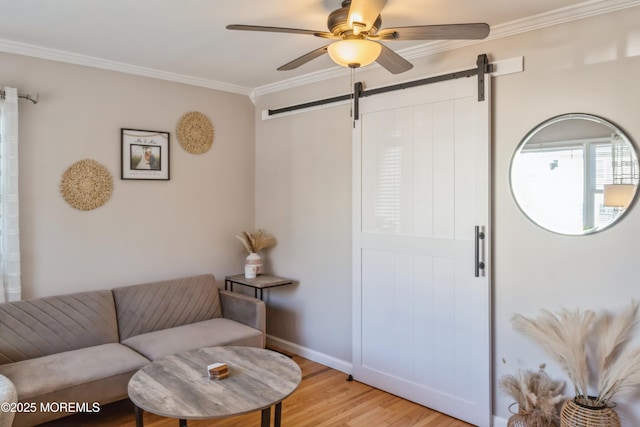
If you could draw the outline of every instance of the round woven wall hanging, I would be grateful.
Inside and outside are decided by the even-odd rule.
[[[84,159],[73,164],[63,173],[60,185],[60,189],[63,197],[69,205],[80,210],[91,210],[99,207],[103,205],[110,199],[113,189],[113,178],[109,171],[102,165],[94,160],[88,159]]]
[[[208,151],[213,143],[214,133],[213,127],[209,119],[203,114],[199,112],[188,112],[182,116],[177,125],[177,135],[178,141],[184,150],[192,154],[202,154]]]

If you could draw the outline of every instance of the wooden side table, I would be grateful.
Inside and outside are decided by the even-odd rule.
[[[259,292],[259,298],[263,301],[263,290],[269,288],[287,285],[291,285],[293,282],[291,279],[269,275],[263,274],[257,275],[256,278],[245,278],[244,274],[235,274],[237,275],[225,276],[225,290],[233,291],[233,285],[237,284],[254,288],[254,297],[258,299],[258,290]]]

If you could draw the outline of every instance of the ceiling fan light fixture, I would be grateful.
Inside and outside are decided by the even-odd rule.
[[[368,65],[375,61],[392,74],[402,73],[412,69],[413,65],[393,50],[378,42],[420,40],[445,40],[484,39],[490,34],[489,24],[481,23],[407,26],[394,28],[382,28],[382,20],[381,13],[389,0],[341,0],[341,7],[331,12],[327,18],[327,27],[329,31],[322,31],[303,29],[254,25],[228,25],[227,29],[236,30],[301,34],[333,40],[340,40],[307,53],[277,68],[280,71],[293,70],[327,53],[336,64],[353,69]]]
[[[383,48],[379,43],[364,39],[346,39],[332,43],[328,47],[328,54],[335,63],[342,66],[353,68],[362,67],[373,63],[379,56]]]

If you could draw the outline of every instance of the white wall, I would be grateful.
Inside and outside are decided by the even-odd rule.
[[[240,270],[244,253],[233,235],[256,225],[274,234],[279,243],[263,257],[272,273],[294,278],[297,284],[269,291],[268,331],[274,337],[347,369],[351,359],[351,121],[347,105],[263,121],[261,110],[347,93],[349,76],[263,96],[255,109],[246,97],[196,87],[7,54],[0,54],[0,84],[42,95],[38,106],[20,101],[22,268],[25,297],[115,286],[210,271],[220,278]],[[493,79],[494,335],[494,381],[520,367],[533,368],[549,359],[534,345],[511,330],[508,319],[514,311],[532,316],[541,308],[576,307],[615,310],[639,294],[635,266],[640,247],[640,214],[637,203],[621,223],[606,232],[586,237],[565,237],[549,233],[530,223],[517,209],[508,189],[508,167],[512,153],[527,131],[546,118],[571,111],[597,114],[616,122],[635,140],[640,141],[640,86],[635,83],[640,72],[640,8],[634,8],[413,60],[415,69],[396,77],[381,69],[358,70],[357,79],[372,87],[473,67],[478,54],[487,53],[493,61],[525,56],[525,72]],[[171,180],[167,182],[120,181],[120,127],[171,131]],[[59,194],[59,180],[66,167],[83,158],[92,158],[104,164],[114,176],[114,193],[109,203],[93,211],[83,213],[68,206]],[[174,128],[181,115],[194,109],[210,116],[217,134],[211,151],[199,157],[184,152],[176,142]],[[624,427],[640,425],[640,413],[632,414],[628,403],[619,402]],[[510,399],[494,391],[496,416],[505,419]],[[551,362],[548,370],[555,376],[562,375]]]
[[[314,349],[341,360],[350,360],[351,282],[351,208],[351,152],[349,110],[345,106],[309,114],[302,114],[261,122],[256,142],[256,226],[266,228],[277,237],[278,243],[266,257],[274,274],[293,278],[296,282],[295,286],[270,291],[268,302],[268,332],[277,337],[310,349]],[[336,114],[345,120],[336,120]]]
[[[254,136],[253,105],[246,96],[90,68],[8,54],[0,54],[0,85],[16,87],[22,92],[40,93],[40,102],[36,105],[20,100],[20,195],[23,298],[119,286],[200,273],[212,273],[222,280],[225,275],[242,271],[243,249],[233,235],[254,225]],[[170,131],[170,181],[133,181],[120,179],[120,128]],[[59,188],[61,175],[71,164],[85,158],[94,159],[106,166],[114,178],[113,196],[104,206],[91,211],[80,211],[69,206],[61,196]],[[190,111],[200,111],[209,117],[216,131],[212,148],[203,155],[189,154],[178,145],[175,129],[180,116]]]
[[[621,222],[606,232],[584,237],[567,237],[547,232],[528,221],[514,203],[507,183],[510,157],[523,136],[533,127],[548,118],[562,113],[581,112],[603,116],[625,129],[632,139],[640,142],[640,85],[635,83],[640,73],[640,9],[638,7],[465,47],[413,61],[416,67],[407,73],[395,77],[380,69],[358,71],[355,78],[371,88],[475,66],[476,55],[486,52],[493,61],[525,56],[525,72],[495,78],[493,84],[493,150],[494,320],[493,335],[494,384],[504,373],[513,373],[519,368],[534,369],[546,361],[550,374],[560,378],[563,374],[538,347],[513,331],[508,320],[513,312],[534,316],[540,309],[575,308],[618,309],[640,294],[635,265],[640,248],[640,208],[637,204]],[[296,278],[299,285],[270,293],[269,334],[349,364],[351,357],[351,224],[351,133],[349,108],[341,106],[263,121],[259,111],[347,93],[349,77],[334,80],[262,96],[257,105],[256,126],[256,224],[272,231],[280,242],[268,256],[275,273]],[[640,425],[640,412],[637,402],[619,402],[618,410],[626,427]],[[504,423],[511,399],[494,390],[494,414]]]

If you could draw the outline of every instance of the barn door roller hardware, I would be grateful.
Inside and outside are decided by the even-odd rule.
[[[270,116],[302,109],[338,102],[354,99],[354,119],[359,120],[359,99],[363,97],[404,89],[450,80],[477,75],[478,79],[478,101],[481,102],[485,100],[484,85],[486,74],[493,72],[495,67],[489,62],[486,54],[482,54],[477,57],[476,67],[470,69],[427,78],[374,89],[365,90],[362,82],[355,83],[353,94],[343,95],[277,109],[268,109],[268,115]]]

